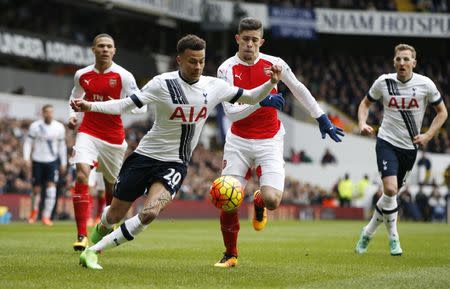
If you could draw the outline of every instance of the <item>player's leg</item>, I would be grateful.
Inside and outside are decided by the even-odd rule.
[[[82,163],[76,163],[76,180],[74,189],[73,202],[75,217],[77,228],[77,241],[73,245],[74,250],[78,251],[83,250],[88,246],[87,231],[87,223],[89,218],[90,210],[89,211],[90,202],[88,180],[91,168],[90,164]]]
[[[56,186],[59,176],[58,163],[57,161],[47,164],[46,165],[46,193],[42,215],[42,223],[47,226],[51,226],[54,224],[51,220],[51,215],[56,202],[56,195],[57,191]]]
[[[41,198],[41,185],[37,185],[32,187],[31,204],[31,210],[30,215],[28,219],[28,223],[32,224],[36,222],[38,216],[39,210],[39,206]]]
[[[252,165],[251,153],[250,152],[251,145],[249,141],[236,136],[229,132],[227,135],[224,150],[223,165],[222,176],[232,176],[241,182],[242,187],[245,188],[248,177],[250,177],[249,171]],[[237,209],[229,212],[221,211],[220,220],[221,230],[225,249],[224,256],[213,266],[226,268],[236,266],[238,253],[237,242],[240,226],[238,210]]]
[[[257,174],[260,178],[260,190],[254,193],[254,214],[252,222],[254,229],[258,231],[263,230],[267,222],[267,210],[275,210],[280,205],[284,188],[284,181],[285,177],[284,168],[283,149],[284,145],[283,141],[284,130],[282,129],[271,139],[258,140],[256,144],[255,161],[257,168]]]
[[[383,193],[379,200],[378,200],[372,217],[368,224],[364,227],[360,235],[360,237],[355,247],[355,252],[361,254],[366,252],[370,241],[381,223],[386,222],[387,215],[393,216],[398,211],[396,198],[397,190],[397,175],[399,163],[394,147],[390,144],[383,140],[378,138],[376,145],[376,150],[378,170],[381,174],[383,185]]]
[[[396,148],[396,154],[399,161],[399,166],[397,175],[393,178],[389,184],[385,184],[385,180],[383,178],[383,185],[385,189],[385,193],[391,197],[393,205],[391,205],[392,210],[383,211],[384,222],[387,229],[389,242],[390,254],[393,256],[400,256],[403,252],[400,245],[400,239],[397,228],[398,207],[397,200],[398,192],[402,189],[409,174],[415,162],[417,151],[415,150],[408,150]]]
[[[127,144],[125,140],[122,144],[118,145],[106,143],[101,143],[101,150],[99,150],[98,160],[98,164],[97,173],[103,175],[103,180],[99,180],[100,176],[97,176],[97,180],[100,186],[102,184],[105,191],[106,205],[110,205],[112,200],[114,187],[116,179],[120,172],[126,150],[127,150]]]
[[[32,179],[32,183],[31,206],[31,211],[30,215],[27,222],[31,224],[36,222],[39,210],[39,206],[41,198],[41,189],[43,184],[42,179],[42,171],[41,164],[33,161],[32,164],[32,173],[31,171]]]
[[[110,232],[111,233],[107,235],[92,246],[83,251],[80,257],[80,264],[85,267],[92,269],[103,269],[98,263],[97,253],[105,250],[121,243],[115,243],[116,235],[120,235],[117,233],[113,235],[114,231]],[[102,224],[112,230],[112,226],[122,220],[126,215],[133,202],[125,201],[115,198],[114,197],[111,205],[106,207],[102,215]],[[121,229],[119,227],[116,231]],[[121,235],[124,236],[123,232]]]
[[[97,202],[96,219],[95,223],[99,223],[101,218],[102,212],[106,204],[105,182],[102,174],[97,172],[96,174],[97,178],[96,186],[97,192]],[[111,204],[111,199],[108,204],[108,205]],[[110,188],[112,194],[112,192],[113,188]]]
[[[70,161],[72,164],[76,164],[76,179],[74,188],[73,201],[74,210],[77,227],[77,240],[73,245],[74,250],[83,250],[88,246],[87,231],[87,223],[89,216],[89,185],[88,183],[91,170],[97,160],[98,154],[98,148],[96,144],[100,141],[93,137],[83,133],[78,133],[73,151],[73,155]]]

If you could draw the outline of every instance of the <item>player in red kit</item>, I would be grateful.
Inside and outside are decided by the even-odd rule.
[[[112,190],[121,166],[127,146],[123,125],[120,115],[110,115],[93,112],[86,112],[80,125],[70,162],[76,165],[76,181],[74,190],[73,201],[78,234],[77,239],[73,246],[74,250],[81,251],[88,247],[87,228],[87,221],[89,217],[89,187],[88,183],[90,172],[95,162],[99,162],[97,170],[103,174],[105,182],[105,188],[108,205],[112,197]],[[112,61],[116,51],[113,38],[107,34],[99,34],[94,38],[92,49],[95,59],[95,63],[77,71],[74,78],[74,86],[70,100],[82,98],[89,101],[101,102],[131,96],[139,91],[134,78],[131,73]],[[69,120],[69,128],[74,129],[78,121],[77,115],[72,109]],[[142,110],[134,112],[146,112],[145,105]]]
[[[245,188],[252,168],[256,168],[259,179],[260,189],[254,193],[254,209],[253,226],[255,230],[259,231],[263,229],[267,222],[267,209],[272,210],[276,209],[280,204],[284,188],[284,180],[285,176],[283,154],[284,128],[278,117],[276,108],[272,106],[223,103],[225,113],[232,122],[231,128],[227,133],[224,152],[222,176],[229,175],[238,179]],[[240,21],[238,33],[235,38],[239,47],[236,55],[226,60],[218,69],[218,77],[245,89],[251,89],[265,82],[271,77],[265,73],[266,69],[276,64],[282,67],[281,79],[291,91],[296,99],[302,103],[309,112],[311,116],[317,119],[323,139],[328,134],[336,143],[341,141],[339,135],[343,136],[343,131],[332,124],[309,91],[295,76],[288,65],[280,58],[260,53],[258,49],[264,44],[262,22],[253,18],[245,18]],[[224,244],[226,249],[223,258],[214,265],[217,267],[234,267],[237,263],[237,238],[240,227],[238,214],[237,210],[230,212],[221,212],[220,221]],[[270,93],[277,94],[276,87]]]

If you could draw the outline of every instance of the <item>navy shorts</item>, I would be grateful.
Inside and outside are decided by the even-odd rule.
[[[45,163],[47,162],[39,162],[33,161],[32,164],[32,185],[35,186],[40,186],[45,185],[49,182],[54,182],[55,184],[58,180],[59,175],[58,166],[59,163],[58,160],[54,160],[56,161]]]
[[[161,161],[133,152],[124,162],[121,169],[114,188],[113,196],[124,201],[133,202],[141,196],[147,193],[147,189],[156,181],[161,182],[173,197],[180,188],[187,172],[187,167],[185,164],[174,162],[167,162]]]
[[[397,181],[398,189],[400,189],[403,185],[406,180],[407,173],[411,171],[415,162],[417,154],[417,150],[411,149],[413,150],[399,148],[380,138],[377,138],[376,147],[377,163],[379,172],[381,173],[382,178],[389,176],[397,176]]]

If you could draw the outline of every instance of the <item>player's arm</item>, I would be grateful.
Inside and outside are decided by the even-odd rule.
[[[131,73],[128,73],[123,76],[125,85],[124,86],[124,92],[127,97],[132,96],[130,95],[135,95],[139,94],[139,89],[137,86],[136,81],[134,77]],[[147,112],[147,105],[143,105],[142,107],[136,107],[132,109],[129,112],[133,114],[142,114]]]
[[[77,99],[81,99],[83,98],[85,94],[84,90],[81,86],[79,80],[80,76],[80,72],[76,72],[74,78],[74,86],[71,93],[70,97],[69,104],[73,101]],[[69,115],[68,126],[70,129],[74,129],[77,123],[78,119],[77,113],[70,106],[69,109]]]
[[[284,66],[283,67],[283,71],[281,75],[281,79],[287,86],[293,94],[296,99],[308,110],[311,116],[317,120],[319,124],[319,128],[323,139],[325,138],[327,133],[335,142],[342,142],[340,137],[344,135],[342,128],[337,127],[331,123],[328,117],[323,111],[320,107],[316,100],[312,95],[308,89],[295,76],[290,68],[283,60],[279,59],[280,65]]]
[[[436,114],[427,132],[415,136],[414,139],[413,143],[419,145],[423,147],[427,146],[426,145],[434,136],[442,126],[446,120],[448,116],[448,113],[444,103],[442,99],[436,104],[432,104],[436,112]]]
[[[364,135],[373,135],[374,133],[374,129],[369,125],[367,123],[368,116],[370,107],[375,100],[370,97],[370,95],[366,95],[362,100],[359,105],[358,110],[358,126],[361,134]]]
[[[239,100],[239,102],[250,104],[256,104],[263,100],[264,98],[268,96],[270,92],[276,85],[279,81],[282,68],[277,65],[273,65],[268,72],[271,77],[268,81],[261,85],[251,90],[247,90],[239,89],[237,93],[233,97],[227,99],[228,102],[233,103]]]
[[[274,94],[270,94],[261,101],[255,105],[241,104],[236,103],[232,104],[227,102],[223,102],[224,111],[227,117],[233,122],[240,120],[245,118],[254,112],[258,109],[262,107],[273,107],[281,111],[282,111],[285,103],[285,101],[281,93],[276,93]]]
[[[121,99],[111,100],[103,102],[88,102],[84,100],[80,99],[76,99],[71,102],[71,106],[75,111],[80,112],[85,112],[90,111],[103,113],[108,114],[118,115],[124,112],[129,111],[134,108],[140,108],[147,104],[151,103],[157,99],[157,95],[160,95],[161,87],[158,80],[155,78],[150,81],[143,87],[141,91],[128,97]]]

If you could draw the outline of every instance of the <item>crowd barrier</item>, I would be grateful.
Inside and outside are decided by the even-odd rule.
[[[321,207],[320,206],[286,205],[283,204],[276,210],[268,212],[268,219],[291,220],[295,219],[304,220],[328,220],[337,219],[360,220],[364,219],[364,213],[362,208]],[[212,205],[208,199],[204,200],[175,200],[160,214],[159,218],[164,219],[205,219],[218,218],[221,212]],[[31,202],[30,196],[18,194],[4,194],[0,196],[0,206],[6,206],[11,214],[14,221],[26,220],[30,214]],[[61,197],[58,201],[56,211],[57,216],[63,215],[73,220],[73,207],[71,198]],[[253,203],[245,203],[241,206],[239,214],[242,219],[248,219],[253,217]],[[134,215],[143,205],[142,197],[135,202],[129,212],[129,216]]]

